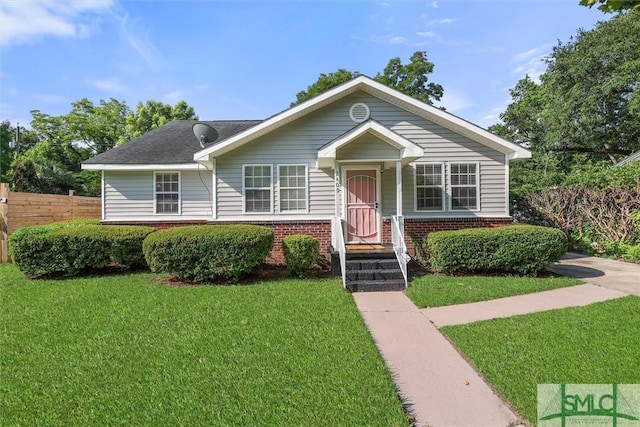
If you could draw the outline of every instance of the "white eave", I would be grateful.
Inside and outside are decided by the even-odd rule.
[[[471,139],[507,155],[510,160],[526,159],[531,157],[530,151],[516,144],[499,137],[484,129],[449,113],[415,99],[396,90],[390,88],[365,76],[360,76],[274,116],[255,126],[231,137],[220,143],[194,153],[194,162],[207,162],[212,157],[217,157],[260,137],[359,90],[363,91]]]
[[[208,166],[208,162],[203,162],[199,163],[169,164],[82,164],[82,170],[99,170],[122,171],[144,171],[148,170],[150,171],[169,170],[173,171],[184,170],[197,170],[203,165]]]
[[[325,168],[334,167],[337,156],[338,149],[347,145],[363,135],[368,134],[373,135],[388,144],[398,149],[402,163],[405,164],[417,159],[424,155],[423,149],[418,145],[387,128],[381,124],[373,120],[368,120],[360,125],[322,147],[318,150],[317,163],[317,168]]]

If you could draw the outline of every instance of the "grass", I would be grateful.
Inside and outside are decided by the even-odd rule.
[[[156,275],[141,274],[53,281],[29,281],[11,264],[0,265],[0,411],[3,426],[22,425],[57,425],[74,426],[97,425],[375,425],[384,426],[407,425],[407,420],[390,377],[351,298],[336,280],[284,280],[250,286],[168,286],[155,283]]]
[[[412,280],[407,290],[407,295],[419,308],[434,307],[467,303],[494,299],[543,291],[582,284],[580,280],[564,277],[535,278],[531,277],[505,276],[450,276],[426,275]]]
[[[488,380],[526,419],[535,424],[537,408],[536,404],[537,384],[589,384],[640,384],[640,298],[635,295],[582,307],[562,309],[502,319],[498,319],[457,326],[450,326],[440,329],[472,362],[475,366]]]

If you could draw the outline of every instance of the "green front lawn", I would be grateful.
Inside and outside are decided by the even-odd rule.
[[[29,281],[11,264],[0,265],[0,410],[3,425],[56,425],[75,426],[98,425],[374,425],[383,426],[408,425],[392,381],[350,296],[336,280],[285,280],[249,286],[168,286],[155,283],[156,274],[139,274],[58,281]]]
[[[539,278],[512,276],[450,276],[426,275],[412,280],[407,290],[407,295],[419,308],[434,307],[482,301],[555,289],[584,283],[577,279],[562,277]]]
[[[440,329],[472,362],[475,366],[488,380],[526,419],[535,424],[537,407],[537,384],[587,384],[640,384],[640,297],[630,296],[624,298],[593,304],[589,306],[550,311],[456,326],[450,326]]]

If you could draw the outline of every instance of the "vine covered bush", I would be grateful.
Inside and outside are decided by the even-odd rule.
[[[25,227],[18,228],[9,238],[10,255],[14,263],[26,276],[33,277],[56,275],[74,276],[89,270],[103,269],[109,266],[116,265],[122,268],[137,268],[146,266],[142,250],[142,241],[155,230],[151,227],[137,226],[114,226],[100,225],[98,220],[74,220],[46,225]]]
[[[210,282],[221,278],[235,280],[251,272],[254,268],[263,263],[272,249],[274,238],[272,230],[266,227],[251,225],[201,225],[170,228],[153,233],[144,240],[143,249],[146,260],[152,271],[173,274],[179,279],[197,282]]]
[[[562,231],[547,227],[527,225],[513,225],[504,227],[465,229],[461,230],[432,232],[425,237],[426,245],[429,256],[431,267],[435,272],[451,274],[462,273],[511,273],[527,275],[536,275],[547,268],[564,254],[567,248],[567,239]]]
[[[300,277],[304,277],[306,272],[316,266],[319,255],[319,240],[309,235],[297,234],[285,236],[282,241],[282,245],[287,269],[294,275]]]

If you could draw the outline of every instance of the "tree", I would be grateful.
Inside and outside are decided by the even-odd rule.
[[[554,153],[562,158],[561,165],[569,166],[581,162],[607,160],[613,163],[640,148],[640,51],[635,44],[640,30],[640,13],[631,12],[620,14],[608,21],[601,22],[591,31],[579,30],[577,36],[566,43],[559,42],[547,59],[547,70],[541,75],[539,85],[526,76],[511,90],[512,102],[501,116],[504,124],[490,128],[503,136],[528,146],[536,153]]]
[[[379,82],[396,89],[419,100],[428,104],[432,105],[434,100],[439,101],[443,95],[443,89],[441,85],[433,83],[428,83],[428,75],[433,72],[434,64],[428,61],[427,52],[422,52],[418,51],[412,55],[408,64],[403,66],[399,57],[391,59],[385,68],[382,74],[378,73],[375,78]]]
[[[434,64],[428,61],[426,52],[417,51],[412,55],[408,64],[402,65],[400,57],[392,58],[384,69],[382,74],[378,73],[374,79],[379,82],[396,89],[406,94],[431,105],[435,101],[439,101],[443,95],[443,89],[441,85],[428,82],[428,74],[433,72]],[[290,105],[292,107],[316,96],[330,89],[361,75],[358,71],[352,72],[345,69],[340,69],[333,73],[321,74],[317,81],[308,87],[306,91],[299,92],[296,96],[296,100]]]
[[[580,5],[589,7],[590,8],[599,3],[598,9],[606,13],[617,12],[629,9],[640,10],[640,2],[637,0],[580,0]]]
[[[144,104],[139,102],[135,112],[129,112],[126,121],[126,131],[131,138],[138,137],[151,130],[160,127],[173,120],[198,120],[195,110],[184,101],[180,101],[174,106],[157,101],[149,100]]]
[[[72,111],[63,117],[74,141],[82,144],[92,149],[95,154],[100,154],[116,146],[118,142],[129,140],[125,127],[127,115],[131,112],[126,103],[112,98],[108,101],[100,100],[98,107],[84,97],[79,101],[72,103]]]
[[[300,91],[296,96],[296,101],[289,105],[292,107],[316,96],[330,89],[361,75],[359,72],[352,72],[345,69],[340,69],[336,72],[327,74],[321,73],[317,81],[308,87],[306,91]]]

